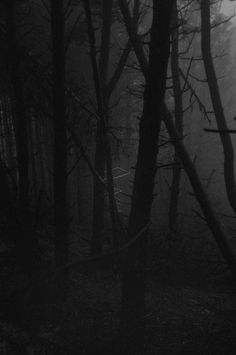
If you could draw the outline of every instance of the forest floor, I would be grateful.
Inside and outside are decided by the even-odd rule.
[[[181,282],[164,282],[152,276],[148,283],[148,287],[146,295],[146,354],[200,354],[236,354],[236,310],[235,295],[229,285],[202,287]],[[68,337],[64,345],[68,344],[68,338],[72,348],[67,354],[76,354],[73,349],[77,349],[78,344],[83,354],[115,354],[109,344],[117,333],[119,324],[120,282],[112,279],[109,275],[101,278],[97,275],[93,277],[79,282],[80,292],[71,299],[71,309],[67,316],[66,326]]]
[[[163,235],[163,239],[158,241],[158,246],[154,238],[149,247],[147,274],[146,307],[145,321],[146,325],[146,348],[145,355],[159,354],[163,355],[176,354],[200,355],[236,354],[236,284],[232,277],[222,266],[222,261],[215,251],[212,244],[205,245],[206,252],[205,257],[199,259],[199,255],[205,253],[192,249],[193,245],[180,243]],[[71,276],[71,296],[63,324],[62,334],[66,334],[64,346],[71,344],[69,355],[78,354],[78,345],[81,354],[113,354],[117,354],[114,340],[118,334],[121,291],[121,279],[119,274],[103,269],[79,273],[75,269]],[[197,240],[196,245],[203,246]]]
[[[178,248],[178,241],[167,240],[157,247],[151,244],[147,274],[146,309],[145,321],[146,325],[146,350],[144,355],[158,354],[165,355],[173,354],[204,355],[236,354],[236,283],[228,272],[222,270],[209,262],[205,263],[195,260],[188,249]],[[44,348],[48,351],[40,352],[36,354],[70,355],[115,354],[115,341],[119,327],[119,318],[121,291],[121,279],[119,273],[108,270],[71,270],[70,279],[70,295],[67,302],[56,307],[60,317],[58,322],[42,322],[39,332],[39,338],[45,340]],[[0,355],[1,353],[1,341],[4,341],[4,333],[0,328]],[[21,354],[17,350],[13,350],[6,355]],[[77,252],[74,248],[74,257]]]

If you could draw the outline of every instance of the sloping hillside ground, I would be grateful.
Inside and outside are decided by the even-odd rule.
[[[146,312],[146,354],[236,354],[236,286],[235,281],[225,269],[213,243],[209,239],[208,246],[202,242],[205,236],[201,235],[196,240],[159,232],[159,238],[153,229],[150,240],[147,273]],[[70,295],[67,303],[55,306],[49,303],[46,307],[46,311],[36,335],[32,335],[32,327],[29,321],[24,324],[24,329],[13,324],[2,307],[2,321],[0,329],[0,343],[5,352],[0,352],[0,354],[12,355],[24,353],[27,347],[29,354],[56,355],[93,354],[119,354],[116,337],[119,325],[120,288],[121,282],[119,271],[105,268],[97,269],[92,266],[88,268],[72,267],[70,275]],[[15,286],[13,282],[15,278],[9,276],[7,280],[9,296],[13,291]],[[72,245],[73,259],[78,260],[78,255],[76,245],[75,239]],[[53,322],[48,315],[55,311],[57,315]],[[6,302],[6,292],[1,293],[2,302]],[[6,269],[1,270],[1,280],[5,277]]]

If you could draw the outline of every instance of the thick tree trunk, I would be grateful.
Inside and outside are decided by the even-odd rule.
[[[139,147],[133,189],[131,211],[128,224],[128,234],[131,239],[149,222],[153,198],[154,179],[156,172],[156,159],[158,151],[158,138],[160,129],[162,109],[163,104],[170,44],[170,21],[172,10],[173,0],[159,1],[153,2],[153,19],[151,31],[151,39],[149,51],[149,63],[147,73],[144,97],[144,104],[142,117],[140,122],[139,141]],[[136,244],[128,250],[124,264],[122,290],[121,329],[121,335],[123,348],[122,351],[126,354],[144,354],[144,338],[145,278],[147,235],[147,230],[138,240]]]
[[[172,33],[172,40],[171,63],[171,67],[173,87],[174,98],[175,106],[175,125],[180,137],[184,136],[183,135],[183,109],[182,94],[180,78],[179,73],[179,36],[178,19],[178,15],[177,2],[175,2],[173,9],[172,22],[173,26]],[[174,157],[174,165],[172,175],[172,179],[170,193],[169,221],[169,227],[171,231],[174,231],[177,222],[178,214],[178,203],[180,187],[181,177],[181,163],[178,156],[175,150]]]
[[[213,107],[217,124],[219,131],[225,131],[219,133],[223,147],[224,155],[224,173],[225,183],[228,200],[234,212],[236,213],[236,190],[234,168],[234,152],[232,143],[230,135],[227,131],[227,124],[221,99],[212,57],[211,50],[211,34],[210,11],[210,0],[201,0],[201,25],[202,35],[201,39],[202,55],[206,73],[207,80],[211,97]]]
[[[52,59],[53,105],[54,141],[54,212],[55,234],[55,267],[58,268],[67,264],[68,254],[67,225],[67,207],[66,194],[67,172],[67,147],[66,124],[65,91],[65,60],[64,37],[64,17],[63,0],[51,0],[51,20],[52,42]],[[65,299],[67,290],[67,281],[66,268],[57,280],[56,293],[57,297],[63,300]]]

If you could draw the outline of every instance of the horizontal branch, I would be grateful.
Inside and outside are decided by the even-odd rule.
[[[219,130],[221,129],[216,129],[204,128],[205,133],[206,132],[213,133],[229,133],[236,134],[236,129],[225,129]]]

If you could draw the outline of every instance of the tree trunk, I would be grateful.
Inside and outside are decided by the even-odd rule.
[[[156,172],[156,159],[158,151],[158,138],[160,129],[162,109],[163,104],[170,44],[170,21],[172,10],[173,0],[159,1],[153,2],[153,19],[151,31],[151,38],[149,52],[149,64],[147,69],[147,73],[144,97],[143,115],[140,122],[139,139],[139,147],[133,189],[131,211],[128,224],[128,234],[131,239],[149,222],[153,197],[154,180]],[[145,278],[147,235],[147,230],[138,240],[136,244],[128,250],[125,258],[123,274],[122,291],[121,328],[121,335],[123,348],[122,351],[126,354],[144,354],[144,338]]]
[[[219,131],[225,131],[223,132],[219,132],[221,140],[223,146],[224,156],[224,173],[225,183],[228,200],[234,212],[236,213],[236,190],[234,170],[234,152],[232,143],[230,135],[227,131],[227,124],[221,99],[212,57],[211,50],[211,34],[210,11],[210,0],[201,0],[201,25],[202,35],[201,39],[202,55],[208,84],[216,120]]]
[[[2,109],[4,113],[3,119],[5,122],[6,132],[5,141],[6,139],[7,155],[7,166],[9,169],[11,173],[12,185],[16,185],[17,178],[16,167],[16,163],[15,159],[16,153],[16,147],[15,136],[13,126],[13,121],[12,112],[10,106],[9,98],[5,94],[2,98],[2,103],[3,107]]]
[[[10,228],[10,232],[15,242],[17,259],[23,273],[27,280],[27,290],[24,292],[18,292],[16,300],[16,307],[14,312],[17,322],[20,323],[27,318],[28,322],[32,317],[32,310],[30,306],[38,302],[39,298],[38,275],[40,262],[39,258],[37,241],[36,236],[33,232],[31,215],[30,211],[29,194],[30,179],[29,178],[29,150],[28,121],[27,112],[25,104],[23,79],[22,76],[20,52],[19,53],[17,42],[17,30],[15,22],[15,16],[16,4],[15,0],[5,0],[6,34],[8,49],[8,65],[11,83],[12,109],[16,141],[17,164],[18,180],[18,196],[17,213],[10,207],[10,213],[13,218]]]
[[[102,46],[104,50],[100,62],[100,73],[99,70],[96,59],[95,34],[92,21],[91,10],[89,1],[84,0],[84,8],[85,10],[88,28],[88,34],[90,46],[90,52],[93,74],[94,85],[97,102],[99,122],[98,123],[97,140],[100,139],[103,143],[103,152],[104,156],[95,156],[99,158],[102,169],[106,163],[107,175],[106,173],[107,183],[107,187],[109,202],[109,208],[111,216],[113,243],[115,247],[119,244],[118,221],[118,216],[116,202],[114,192],[114,186],[112,168],[112,162],[111,151],[107,132],[106,123],[107,120],[106,115],[107,104],[104,99],[105,97],[103,88],[105,85],[106,77],[108,68],[110,35],[108,30],[109,37],[102,28]],[[101,240],[97,239],[100,235],[96,237],[97,246],[101,247]],[[105,29],[111,25],[111,17],[108,24],[104,23]],[[104,204],[104,197],[101,193],[100,198]],[[97,207],[103,207],[103,214],[104,212],[104,206],[98,206],[97,201],[95,201]],[[100,184],[101,189],[100,191],[104,196],[104,191]],[[107,9],[104,3],[104,12],[106,13]],[[97,216],[94,214],[95,221],[97,221]],[[112,6],[109,11],[111,16]],[[100,74],[103,75],[103,79],[101,80]],[[102,211],[98,213],[101,215]],[[103,163],[105,158],[105,164]]]
[[[12,89],[13,117],[14,117],[16,140],[18,174],[18,210],[21,229],[21,237],[17,239],[17,247],[20,255],[18,255],[28,271],[32,269],[32,262],[31,258],[33,245],[33,237],[31,231],[29,207],[29,158],[28,135],[28,129],[26,109],[24,101],[20,61],[17,44],[15,20],[15,0],[6,0],[5,3],[8,50],[8,62],[10,75],[11,79]]]
[[[52,71],[53,105],[54,142],[54,212],[55,234],[55,267],[58,268],[67,264],[68,254],[67,225],[66,191],[67,175],[67,147],[66,124],[65,91],[65,60],[64,37],[64,17],[63,0],[51,0],[51,20],[52,42]],[[56,291],[56,296],[60,299],[65,300],[67,291],[67,278],[66,269],[65,269],[57,280]]]
[[[112,21],[112,0],[108,3],[104,0],[103,3],[103,14],[102,12],[103,22],[101,44],[100,52],[101,52],[99,63],[99,70],[105,118],[106,124],[109,119],[108,114],[109,103],[112,94],[121,76],[131,48],[129,40],[122,54],[115,70],[109,82],[107,81],[108,75],[110,48],[110,36]],[[104,135],[108,133],[103,131],[101,120],[97,122],[96,148],[95,153],[95,169],[103,179],[105,176],[106,159],[107,161],[107,178],[109,201],[111,218],[113,233],[113,245],[116,246],[120,243],[120,232],[122,228],[117,209],[117,207],[114,195],[114,185],[112,171],[112,156],[109,141],[107,136],[108,147],[104,147]],[[102,250],[102,242],[101,238],[104,228],[105,196],[106,190],[99,180],[95,178],[94,181],[94,186],[93,233],[91,249],[91,254],[99,254]],[[134,4],[132,22],[135,27],[138,21],[139,13],[140,0],[136,0]]]
[[[109,104],[106,101],[105,93],[105,89],[107,77],[109,61],[110,47],[110,37],[112,16],[112,12],[113,2],[111,1],[108,2],[104,1],[102,3],[102,15],[103,21],[101,39],[99,67],[99,73],[102,93],[104,106]],[[103,184],[96,178],[94,178],[93,208],[93,229],[91,245],[91,255],[100,254],[102,251],[102,235],[104,231],[105,200],[105,194],[106,192]],[[103,178],[105,177],[105,153],[104,138],[103,125],[101,119],[97,121],[96,143],[95,150],[95,168],[99,175]]]
[[[173,8],[172,21],[173,25],[172,34],[172,40],[171,63],[171,67],[173,87],[174,98],[175,106],[175,125],[181,139],[183,135],[183,109],[182,94],[180,78],[179,73],[179,38],[178,15],[177,3],[176,1]],[[172,180],[170,192],[169,224],[170,231],[174,231],[177,222],[178,212],[178,203],[180,186],[181,178],[181,163],[178,156],[175,150],[174,157],[174,165],[172,175]]]
[[[46,163],[43,150],[43,146],[41,134],[42,128],[43,130],[41,123],[36,120],[35,125],[36,144],[37,146],[37,157],[39,168],[39,176],[40,184],[39,188],[40,190],[47,191],[46,174]]]

